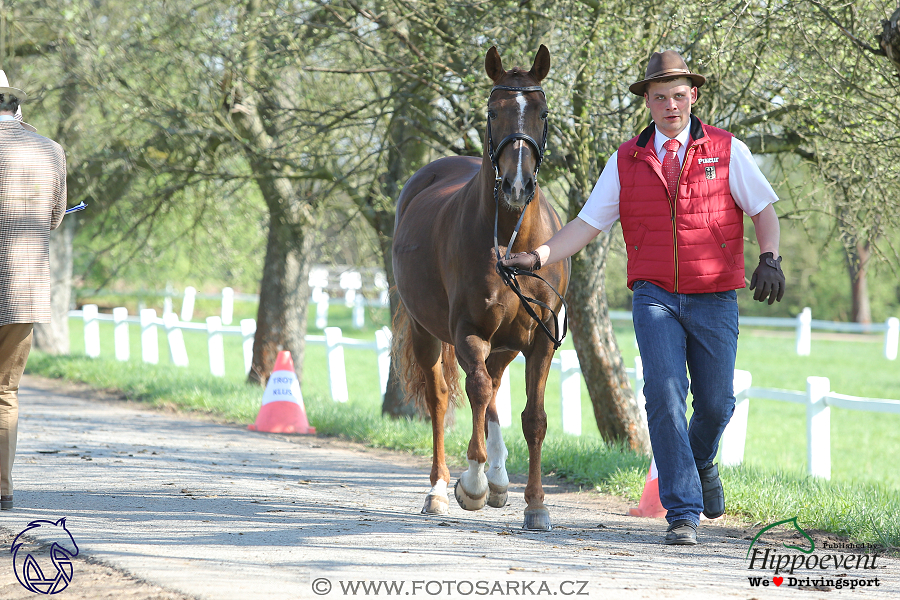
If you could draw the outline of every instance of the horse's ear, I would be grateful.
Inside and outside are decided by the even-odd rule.
[[[502,66],[501,58],[495,46],[492,46],[488,51],[485,60],[485,71],[492,81],[496,83],[505,72]]]
[[[539,83],[548,75],[550,68],[550,55],[549,50],[542,43],[535,57],[530,73]]]

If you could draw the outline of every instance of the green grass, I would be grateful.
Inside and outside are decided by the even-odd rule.
[[[797,515],[803,526],[847,535],[861,542],[900,546],[900,475],[894,463],[900,452],[900,416],[832,409],[832,482],[806,477],[805,407],[789,403],[752,399],[744,466],[723,469],[729,512],[759,523]],[[81,323],[71,320],[73,357],[51,357],[34,351],[28,365],[29,372],[85,382],[98,387],[122,390],[130,397],[154,404],[209,414],[230,422],[249,423],[257,416],[261,390],[244,383],[239,337],[226,337],[226,378],[209,376],[205,334],[184,332],[191,367],[178,369],[170,364],[164,336],[160,336],[160,366],[139,363],[138,328],[131,328],[132,361],[124,363],[107,358],[92,360],[84,357]],[[742,335],[737,366],[752,372],[754,386],[804,390],[807,375],[829,376],[836,392],[869,397],[898,398],[897,364],[883,358],[881,343],[813,341],[811,357],[797,357],[792,338],[762,336],[746,330]],[[308,414],[320,434],[339,436],[377,446],[425,455],[431,454],[431,428],[427,423],[381,418],[374,352],[345,349],[350,402],[340,405],[330,401],[324,346],[307,345],[302,386]],[[543,454],[544,471],[584,486],[622,495],[636,502],[640,495],[649,460],[604,443],[598,435],[586,390],[582,391],[583,436],[563,435],[560,421],[559,374],[552,372],[545,398],[549,424]],[[456,469],[463,465],[472,419],[467,407],[458,410],[456,425],[447,435],[446,452]],[[386,321],[386,314],[371,313],[376,322],[357,332],[350,327],[350,311],[335,307],[329,324],[343,327],[345,336],[374,340],[374,330]],[[527,450],[516,425],[505,435],[510,454],[508,469],[522,474],[527,468]],[[512,364],[513,415],[524,407],[524,367]],[[616,330],[625,364],[632,364],[637,353],[632,330],[624,325]],[[101,356],[112,357],[112,325],[101,324]]]

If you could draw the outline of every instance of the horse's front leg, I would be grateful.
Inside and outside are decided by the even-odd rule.
[[[487,451],[487,466],[486,473],[489,491],[487,503],[490,507],[500,508],[507,504],[509,480],[505,465],[508,454],[502,435],[496,403],[496,399],[503,375],[508,366],[515,357],[518,352],[505,352],[490,355],[486,363],[487,368],[492,381],[492,395],[486,411],[486,427],[485,432]]]
[[[469,467],[459,478],[454,490],[458,504],[465,510],[480,510],[487,500],[488,482],[484,469],[487,459],[485,439],[485,430],[486,410],[494,392],[492,381],[485,362],[489,352],[489,346],[485,341],[474,335],[458,336],[456,347],[457,358],[466,375],[465,388],[472,412],[473,428],[467,452]]]
[[[553,354],[553,348],[548,338],[540,332],[536,332],[535,342],[526,360],[526,406],[521,416],[523,433],[529,450],[529,467],[528,480],[525,490],[526,508],[524,514],[524,528],[531,530],[551,530],[549,512],[543,503],[544,495],[541,478],[541,453],[547,427],[547,419],[544,407],[544,394]]]

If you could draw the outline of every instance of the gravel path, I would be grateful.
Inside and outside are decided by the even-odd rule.
[[[568,490],[551,480],[546,487],[554,529],[546,534],[521,531],[524,480],[514,479],[507,507],[467,513],[451,502],[451,513],[443,518],[419,515],[428,484],[428,460],[375,450],[333,439],[254,433],[240,427],[142,409],[79,387],[27,376],[21,392],[19,447],[15,471],[15,510],[0,512],[0,543],[5,550],[31,520],[65,521],[79,551],[70,585],[57,597],[69,600],[104,598],[179,600],[193,598],[224,600],[369,597],[461,598],[486,595],[519,598],[562,596],[609,599],[766,598],[788,595],[808,599],[900,597],[900,560],[878,556],[875,570],[805,571],[803,577],[879,578],[879,586],[860,589],[800,589],[775,586],[772,571],[748,570],[749,540],[760,530],[728,518],[701,525],[699,547],[667,547],[661,544],[662,520],[632,518],[620,499]],[[12,600],[35,597],[18,582],[8,553],[0,570],[0,598]],[[28,547],[53,541],[48,527],[31,530]],[[786,554],[778,540],[764,535],[759,547]],[[751,587],[748,576],[763,576],[769,587]]]

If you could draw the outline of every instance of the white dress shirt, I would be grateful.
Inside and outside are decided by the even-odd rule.
[[[767,206],[777,201],[777,196],[754,160],[746,144],[732,136],[729,169],[729,189],[736,203],[747,215],[755,216]],[[614,152],[606,164],[592,192],[578,216],[594,228],[608,232],[619,217],[619,203],[621,187],[618,174],[617,152]],[[689,127],[685,127],[676,138],[681,144],[677,153],[679,164],[683,163],[689,139]],[[662,164],[666,152],[663,145],[669,138],[657,132],[653,137],[655,150]]]

